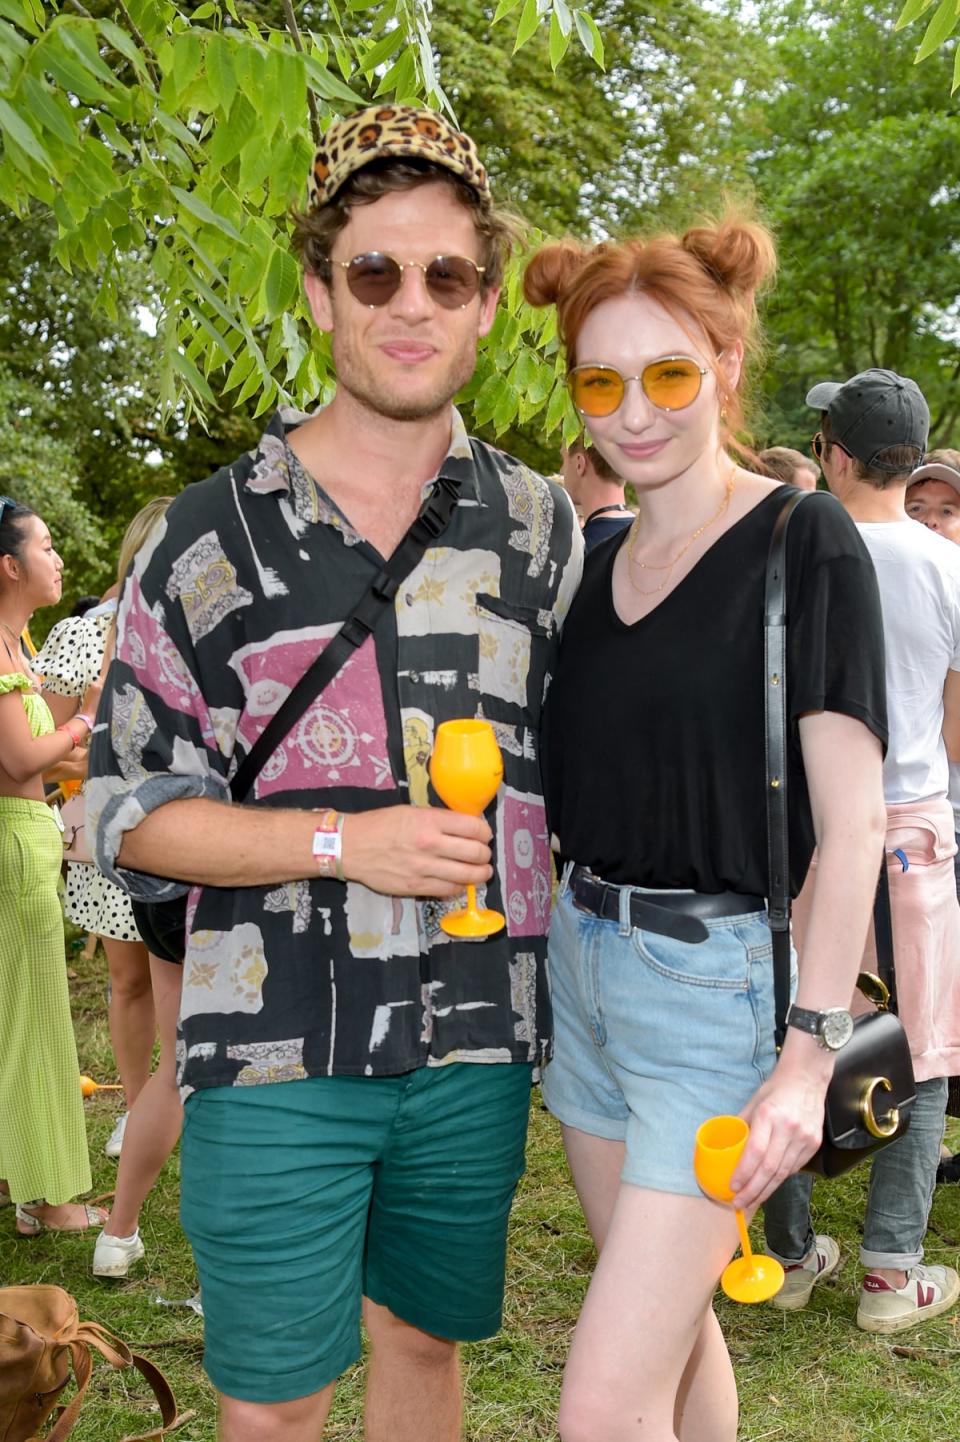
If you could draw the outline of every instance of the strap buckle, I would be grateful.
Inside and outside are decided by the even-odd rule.
[[[371,590],[381,599],[388,602],[393,600],[399,589],[400,581],[386,570],[382,570],[372,583]]]
[[[446,528],[453,508],[457,505],[458,494],[452,483],[445,478],[440,478],[434,490],[424,503],[416,519],[426,530],[431,539],[437,539]]]
[[[339,633],[352,647],[359,648],[372,633],[373,628],[369,625],[357,614],[352,614],[342,627]]]

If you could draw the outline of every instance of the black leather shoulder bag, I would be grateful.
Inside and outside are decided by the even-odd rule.
[[[861,972],[856,985],[878,1008],[855,1019],[852,1039],[836,1054],[834,1072],[827,1090],[822,1144],[802,1169],[826,1177],[838,1176],[906,1132],[915,1098],[915,1083],[907,1036],[894,1011],[896,1000],[893,943],[887,870],[883,857],[874,908],[874,922],[879,976]],[[787,773],[786,572],[786,537],[788,522],[797,505],[813,493],[799,492],[789,496],[774,526],[768,558],[765,598],[765,668],[766,796],[769,875],[768,915],[772,933],[777,1047],[782,1045],[790,999],[790,917]]]
[[[247,754],[229,785],[232,802],[244,802],[263,766],[313,702],[374,629],[403,582],[419,562],[428,548],[445,532],[458,502],[459,490],[455,483],[441,477],[422,505],[417,517],[345,622],[293,688]],[[186,894],[169,900],[154,902],[132,900],[133,915],[140,935],[152,954],[170,962],[181,963],[185,955]]]

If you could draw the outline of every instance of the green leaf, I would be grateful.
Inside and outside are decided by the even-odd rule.
[[[222,35],[212,31],[207,38],[205,68],[215,99],[224,112],[229,111],[237,88],[237,83],[230,42]]]
[[[38,37],[42,34],[42,26],[35,17],[31,6],[23,0],[0,0],[0,14],[19,26],[33,36]]]
[[[896,22],[895,29],[900,30],[910,24],[926,11],[935,0],[907,0]]]
[[[72,17],[59,21],[57,33],[62,43],[87,70],[109,89],[123,92],[126,89],[100,56],[95,33],[92,25],[79,17],[74,21]]]
[[[138,47],[126,31],[109,19],[104,18],[97,21],[100,31],[106,41],[129,61],[143,81],[152,84],[144,57]]]
[[[226,393],[233,389],[248,377],[255,364],[254,356],[248,349],[244,349],[235,360],[225,380],[221,386],[221,392]]]
[[[212,342],[215,349],[221,352],[224,361],[230,359],[235,351],[237,342],[231,343],[213,324],[200,308],[187,299],[186,304],[188,310],[197,323]]]
[[[206,0],[206,3],[201,4],[192,14],[190,18],[193,23],[217,14],[218,10],[217,4],[212,0]]]
[[[193,362],[183,353],[179,349],[170,351],[170,359],[174,367],[182,376],[191,390],[201,397],[210,407],[216,407],[216,398],[207,381]]]
[[[604,54],[602,38],[595,22],[588,12],[583,10],[577,10],[574,14],[575,23],[579,40],[584,49],[594,60],[600,68],[604,69]]]
[[[958,46],[955,52],[954,61],[954,67],[951,88],[951,94],[955,93],[960,86],[960,46]]]
[[[49,71],[65,89],[73,93],[81,100],[112,106],[114,98],[74,57],[72,53],[66,53],[60,43],[63,33],[63,27],[50,29],[45,40],[38,45],[30,59],[31,66]]]
[[[272,377],[267,377],[263,391],[254,412],[254,420],[258,417],[273,405],[276,397],[278,388],[276,383]]]
[[[513,53],[517,52],[531,37],[538,27],[540,20],[538,5],[538,0],[525,0],[524,6],[518,27]]]
[[[550,434],[563,420],[570,406],[568,391],[564,383],[558,383],[554,389],[547,407],[544,425],[545,434]]]
[[[296,135],[308,126],[309,120],[307,105],[306,70],[302,57],[297,54],[286,54],[281,57],[283,62],[280,68],[282,83],[280,98],[281,113],[285,129],[288,135]]]
[[[563,34],[568,37],[571,33],[573,24],[573,14],[566,0],[553,0],[553,14],[557,17],[558,23]]]
[[[337,100],[359,107],[365,103],[364,98],[324,66],[314,56],[304,55],[304,62],[310,87],[322,98],[328,100]],[[351,73],[348,60],[346,74]]]
[[[194,32],[187,31],[176,36],[173,42],[171,74],[177,96],[182,96],[188,89],[198,72],[202,62],[202,50],[200,36]]]
[[[193,149],[197,148],[199,144],[197,136],[177,118],[159,108],[156,112],[156,120],[167,132],[186,145]]]
[[[398,26],[386,34],[361,56],[359,63],[361,69],[365,74],[369,75],[380,65],[390,58],[394,53],[404,42],[406,38],[404,30]]]
[[[494,15],[492,23],[496,24],[503,18],[514,10],[521,2],[521,0],[499,0],[498,6]]]
[[[108,143],[116,150],[129,159],[133,159],[134,151],[111,117],[101,110],[97,110],[95,119],[97,124]]]
[[[241,235],[228,220],[214,211],[193,192],[171,185],[171,193],[180,201],[181,205],[195,217],[204,223],[220,230],[236,243],[241,243]]]
[[[50,156],[32,129],[5,99],[0,99],[0,129],[30,157],[48,171],[54,169]]]
[[[555,11],[551,14],[549,41],[549,53],[552,70],[556,71],[568,48],[570,41],[570,32],[564,33],[561,27],[556,10]]]
[[[30,113],[40,121],[44,129],[50,132],[70,147],[79,146],[79,137],[73,121],[73,110],[62,97],[33,75],[25,72],[21,81],[21,90],[29,105]]]
[[[234,405],[237,410],[263,385],[263,375],[259,365],[255,363],[251,372],[235,400]]]
[[[941,0],[939,7],[930,21],[913,63],[919,63],[937,50],[951,34],[958,22],[957,0]]]
[[[207,151],[209,163],[218,170],[225,168],[250,140],[257,128],[257,115],[244,93],[238,93],[231,108],[228,118],[220,118],[217,123],[213,141]]]
[[[399,102],[407,98],[416,98],[418,91],[416,68],[413,49],[405,49],[403,53],[384,75],[375,92],[375,97],[388,94],[394,94]]]
[[[271,254],[264,285],[264,294],[267,310],[267,318],[272,319],[286,312],[297,297],[300,284],[299,268],[292,255],[280,246],[274,246]]]

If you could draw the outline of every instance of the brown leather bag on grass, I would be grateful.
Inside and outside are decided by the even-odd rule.
[[[60,1396],[69,1383],[72,1362],[78,1392],[66,1406],[59,1407],[59,1416],[43,1442],[64,1442],[74,1428],[92,1373],[91,1346],[101,1353],[113,1367],[136,1367],[150,1385],[160,1409],[162,1423],[135,1439],[125,1438],[122,1442],[142,1442],[163,1437],[178,1420],[176,1403],[167,1380],[153,1363],[131,1352],[128,1346],[95,1322],[80,1322],[77,1305],[70,1293],[55,1285],[29,1285],[0,1288],[0,1442],[38,1442],[38,1430],[58,1407]],[[114,1442],[114,1438],[104,1437],[103,1442]]]

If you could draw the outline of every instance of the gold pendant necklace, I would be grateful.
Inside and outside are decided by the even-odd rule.
[[[656,595],[663,591],[669,582],[672,570],[690,547],[707,529],[719,520],[728,508],[735,486],[735,471],[728,481],[724,497],[715,513],[695,530],[672,559],[664,565],[658,565],[641,561],[636,558],[634,552],[639,532],[640,516],[632,524],[626,550],[628,563],[628,578],[635,593],[644,596]],[[652,588],[642,588],[636,584],[630,570],[631,565],[639,570],[663,571],[667,573],[659,586]]]

